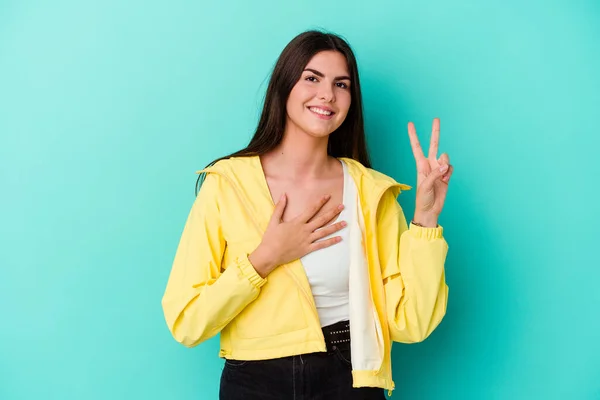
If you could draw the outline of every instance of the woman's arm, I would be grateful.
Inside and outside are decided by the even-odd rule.
[[[378,209],[378,224],[377,228],[379,249],[379,255],[386,299],[386,309],[389,328],[392,340],[398,342],[411,343],[423,341],[438,326],[446,312],[448,289],[445,280],[444,265],[448,247],[443,237],[443,228],[424,228],[412,225],[408,227],[403,211],[392,193],[388,191]]]
[[[249,304],[257,298],[261,288],[266,282],[256,271],[246,256],[237,259],[222,271],[221,262],[226,246],[221,227],[218,197],[222,183],[216,175],[208,174],[189,214],[176,254],[162,303],[164,313],[167,324],[174,338],[185,346],[192,347],[220,332],[225,326]]]

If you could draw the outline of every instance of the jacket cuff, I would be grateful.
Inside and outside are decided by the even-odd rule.
[[[241,277],[245,278],[249,280],[251,284],[257,288],[261,288],[267,281],[267,280],[261,277],[257,272],[249,260],[247,255],[243,255],[245,256],[239,258],[237,265],[240,271]]]
[[[428,240],[439,239],[443,238],[443,227],[439,225],[435,228],[420,227],[411,223],[410,224],[409,231],[411,235],[415,238],[419,239],[423,238]]]

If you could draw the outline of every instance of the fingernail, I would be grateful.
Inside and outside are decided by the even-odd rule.
[[[342,204],[338,206],[339,211],[340,210],[343,210],[344,209],[344,205]]]
[[[342,223],[341,221],[341,226],[344,227],[348,226],[347,225],[347,222],[343,221]]]
[[[440,169],[441,172],[445,172],[448,168],[448,166],[449,165],[445,164],[441,166]]]

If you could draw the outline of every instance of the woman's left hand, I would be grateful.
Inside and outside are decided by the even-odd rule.
[[[433,124],[428,157],[425,157],[418,139],[414,125],[411,121],[408,125],[408,131],[412,148],[416,163],[417,173],[417,189],[415,207],[415,214],[413,221],[427,227],[436,227],[438,222],[438,218],[443,208],[447,193],[449,181],[453,171],[453,167],[450,163],[449,157],[445,152],[437,159],[440,131],[440,120],[435,117]]]

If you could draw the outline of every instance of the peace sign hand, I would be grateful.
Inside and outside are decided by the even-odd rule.
[[[439,216],[443,208],[447,193],[449,180],[453,172],[453,167],[449,162],[449,157],[445,152],[437,159],[440,130],[440,120],[435,117],[433,124],[428,157],[425,157],[418,139],[414,125],[411,121],[408,125],[408,131],[417,169],[417,190],[415,206],[415,215],[413,221],[427,227],[436,227]]]

